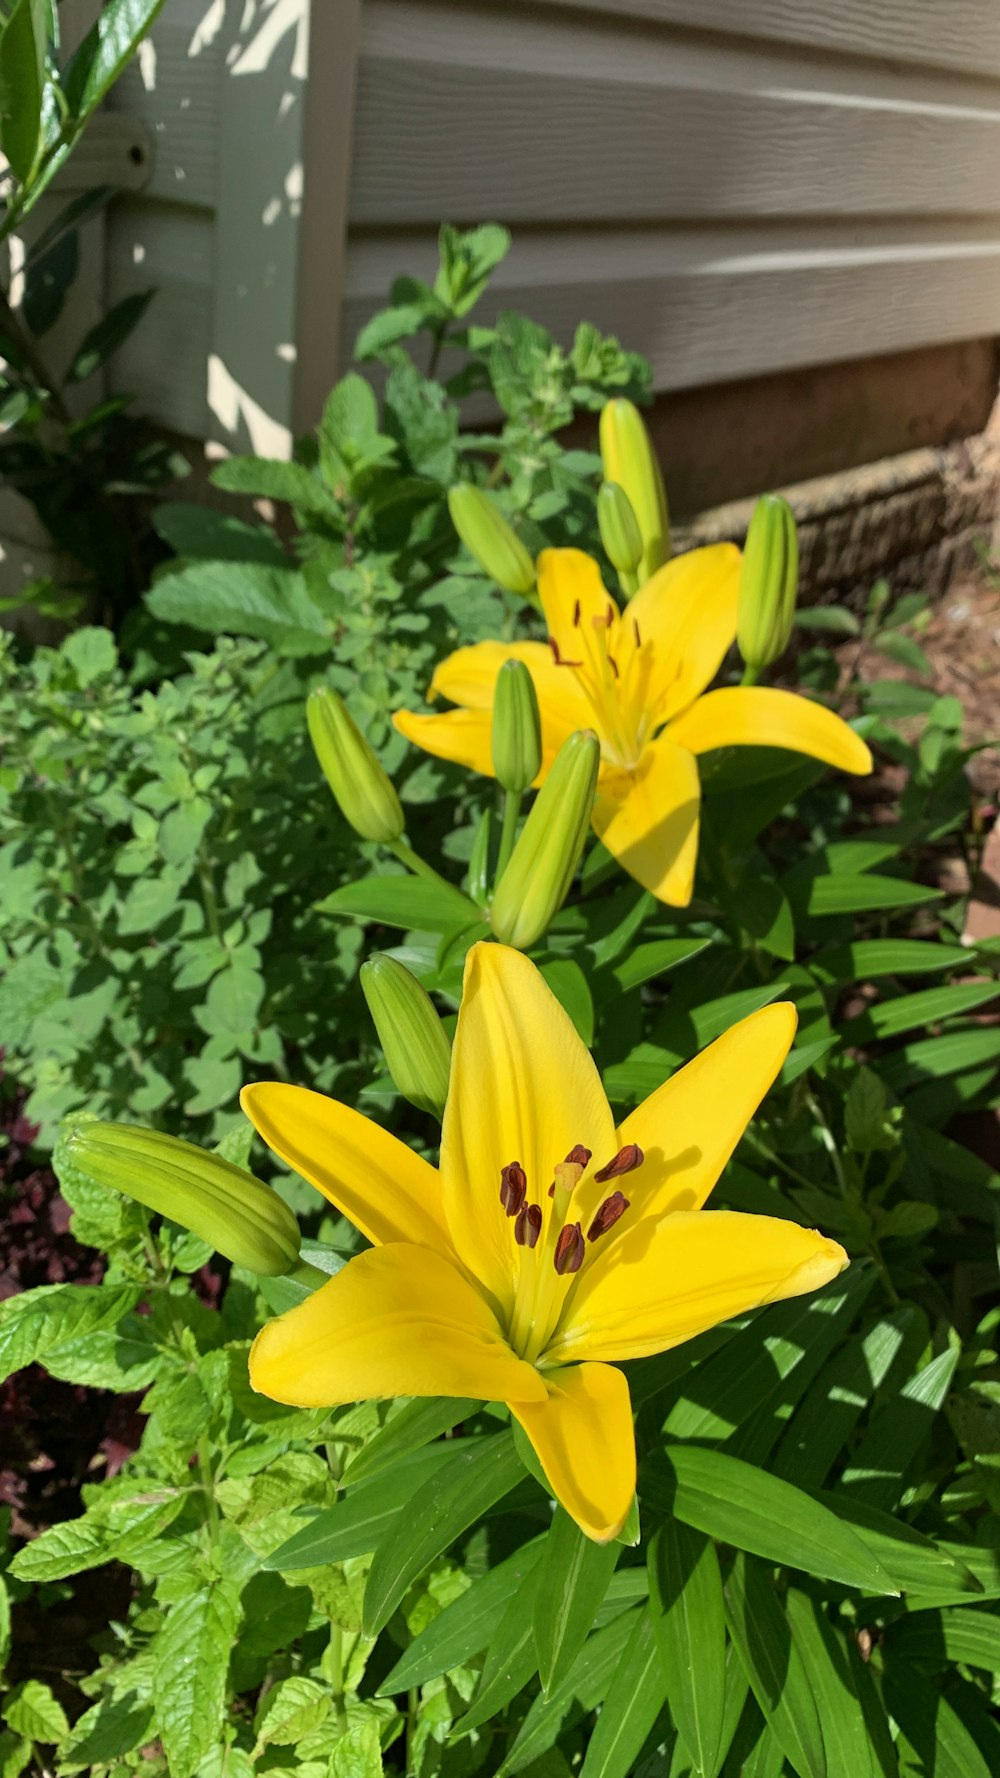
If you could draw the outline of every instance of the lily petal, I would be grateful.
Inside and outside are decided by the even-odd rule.
[[[489,710],[471,709],[455,709],[439,714],[423,715],[401,710],[394,713],[392,721],[396,729],[415,745],[437,757],[454,762],[483,775],[492,776],[492,720]]]
[[[798,1012],[790,1002],[782,1002],[757,1011],[735,1025],[674,1074],[621,1123],[616,1138],[616,1151],[636,1143],[645,1156],[638,1172],[623,1184],[637,1216],[657,1218],[671,1212],[698,1210],[703,1206],[756,1110],[776,1078],[794,1039]],[[589,1185],[587,1202],[581,1204],[581,1219],[586,1223],[598,1210],[600,1190],[606,1196],[611,1187]]]
[[[545,1398],[539,1373],[512,1353],[488,1305],[470,1282],[438,1252],[412,1245],[391,1245],[363,1252],[303,1303],[265,1326],[254,1341],[249,1360],[252,1388],[276,1401],[308,1407],[395,1396],[446,1396],[531,1403]]]
[[[726,1211],[682,1211],[655,1219],[638,1215],[603,1252],[597,1248],[579,1275],[558,1327],[543,1357],[546,1364],[587,1360],[617,1361],[655,1354],[679,1344],[721,1322],[756,1307],[816,1290],[837,1276],[848,1262],[845,1251],[835,1242],[788,1220]]]
[[[505,1314],[511,1310],[521,1253],[500,1200],[501,1169],[516,1160],[525,1171],[529,1199],[547,1212],[554,1167],[579,1143],[597,1153],[610,1152],[615,1127],[596,1066],[570,1020],[534,965],[515,949],[484,942],[469,949],[453,1050],[451,1085],[443,1122],[440,1166],[445,1217],[455,1249]]]
[[[543,549],[537,560],[537,589],[543,607],[549,634],[554,640],[562,657],[570,660],[580,658],[579,637],[576,633],[581,625],[589,625],[593,619],[604,620],[610,611],[616,623],[619,610],[604,585],[597,562],[583,551],[571,548]]]
[[[742,555],[736,546],[728,543],[697,548],[668,562],[651,577],[630,602],[625,616],[637,626],[643,650],[650,648],[653,659],[647,682],[649,706],[660,723],[690,704],[710,684],[735,639]]]
[[[485,641],[456,650],[438,665],[431,681],[429,697],[445,696],[452,703],[472,709],[492,710],[497,675],[507,660],[519,660],[529,668],[540,705],[567,706],[566,731],[587,725],[589,707],[572,671],[557,666],[553,652],[547,644],[539,642],[504,643],[495,641]]]
[[[443,1212],[440,1180],[436,1170],[387,1131],[348,1106],[310,1089],[278,1082],[262,1082],[242,1089],[240,1105],[269,1148],[288,1166],[308,1180],[373,1243],[410,1242],[452,1251]]]
[[[788,691],[763,687],[731,687],[710,692],[670,724],[668,731],[676,743],[696,754],[731,745],[755,745],[785,748],[807,754],[832,766],[860,776],[872,771],[872,756],[865,742],[838,715],[808,698]]]
[[[636,1463],[632,1410],[627,1381],[621,1372],[604,1364],[588,1363],[544,1375],[548,1399],[541,1403],[511,1403],[511,1411],[530,1439],[555,1497],[588,1537],[603,1544],[618,1536],[625,1522],[635,1493]]]
[[[675,906],[686,906],[691,899],[697,856],[701,788],[694,755],[675,744],[670,730],[660,735],[645,748],[636,767],[631,770],[607,769],[602,773],[593,814],[593,827],[606,847],[630,875],[661,900]]]

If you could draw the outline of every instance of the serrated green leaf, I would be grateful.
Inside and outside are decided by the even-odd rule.
[[[186,1501],[181,1490],[158,1488],[136,1496],[116,1497],[106,1502],[100,1501],[76,1519],[54,1524],[18,1551],[11,1564],[11,1571],[20,1580],[34,1582],[51,1581],[101,1565],[114,1559],[127,1560],[131,1551],[156,1537],[178,1516]]]
[[[330,649],[330,624],[310,595],[304,576],[293,569],[274,568],[263,563],[203,560],[188,563],[185,567],[161,576],[145,599],[152,614],[166,622],[187,624],[215,635],[230,634],[254,637],[276,646],[280,652],[293,657],[324,654]]]
[[[63,1708],[48,1685],[36,1679],[28,1679],[12,1689],[4,1698],[3,1711],[7,1724],[15,1733],[35,1742],[54,1743],[61,1741],[69,1732],[69,1725]]]
[[[89,1286],[64,1284],[39,1287],[11,1298],[0,1305],[0,1381],[32,1362],[46,1362],[47,1356],[60,1348],[75,1345],[87,1337],[115,1327],[136,1304],[141,1294],[140,1287],[131,1285]]]
[[[153,1693],[157,1724],[172,1778],[192,1778],[205,1756],[219,1743],[226,1706],[226,1678],[230,1653],[239,1617],[238,1598],[222,1583],[191,1594],[172,1607],[152,1646]]]

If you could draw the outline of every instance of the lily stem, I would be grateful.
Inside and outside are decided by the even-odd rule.
[[[386,841],[387,848],[413,873],[438,885],[444,884],[448,888],[453,888],[441,874],[422,858],[405,842],[405,841],[401,840]]]
[[[749,664],[745,665],[741,681],[741,686],[752,686],[757,683],[759,676],[759,669]]]
[[[504,796],[501,831],[495,877],[495,882],[499,884],[510,858],[514,846],[522,802],[522,793],[505,790]]]

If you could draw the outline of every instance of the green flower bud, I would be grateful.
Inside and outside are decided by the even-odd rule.
[[[643,542],[635,512],[627,495],[617,483],[605,480],[600,489],[597,498],[597,515],[602,544],[609,559],[619,574],[632,575],[639,569],[643,555]]]
[[[666,495],[659,465],[645,424],[637,408],[627,399],[619,398],[607,402],[601,413],[599,429],[601,453],[606,481],[617,484],[627,496],[637,522],[642,544],[642,557],[638,566],[639,584],[643,584],[668,559],[670,548],[670,527]]]
[[[332,793],[349,824],[362,838],[389,844],[400,838],[404,829],[404,819],[397,792],[374,752],[352,719],[339,695],[329,687],[320,687],[310,693],[306,706],[308,728],[316,756]]]
[[[793,627],[798,579],[798,546],[795,519],[789,503],[779,495],[765,495],[756,503],[748,531],[741,570],[737,624],[737,638],[739,649],[752,675],[774,662],[787,646]]]
[[[490,862],[494,833],[495,821],[492,809],[488,808],[482,812],[471,847],[468,871],[468,893],[478,906],[485,907],[489,897],[490,871]]]
[[[379,953],[365,962],[360,971],[361,985],[376,1029],[390,1074],[399,1092],[412,1104],[441,1118],[447,1096],[451,1055],[451,1044],[430,998],[413,974],[392,956]]]
[[[492,754],[495,777],[504,789],[521,795],[536,778],[541,766],[541,726],[537,697],[529,668],[519,660],[509,659],[502,666],[496,680],[492,721]]]
[[[582,853],[591,818],[601,751],[596,735],[588,730],[575,732],[563,744],[532,807],[494,896],[490,917],[494,935],[503,942],[523,950],[534,944],[544,933],[566,898]]]
[[[132,1125],[84,1119],[63,1126],[55,1156],[57,1172],[75,1171],[89,1182],[118,1191],[198,1235],[229,1260],[259,1274],[276,1276],[288,1273],[299,1264],[300,1230],[291,1210],[273,1190],[222,1157],[167,1134]]]
[[[456,532],[485,573],[507,592],[524,597],[533,591],[536,579],[535,567],[530,555],[495,503],[485,491],[472,483],[463,483],[450,488],[448,495],[449,510]]]

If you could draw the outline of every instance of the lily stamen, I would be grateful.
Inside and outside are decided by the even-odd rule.
[[[503,1167],[501,1172],[500,1200],[508,1217],[516,1217],[524,1204],[527,1187],[526,1175],[519,1162],[514,1161]]]
[[[556,1243],[553,1263],[557,1274],[561,1276],[579,1271],[585,1255],[585,1247],[581,1225],[577,1222],[563,1226]]]
[[[637,1169],[644,1161],[644,1152],[637,1144],[631,1143],[620,1149],[610,1162],[595,1173],[594,1178],[597,1183],[602,1183]]]
[[[538,1241],[542,1225],[542,1212],[539,1205],[524,1205],[517,1213],[514,1231],[515,1241],[520,1246],[533,1249]]]
[[[616,1190],[599,1208],[588,1230],[587,1239],[592,1243],[610,1230],[630,1206],[630,1202],[620,1190]]]

